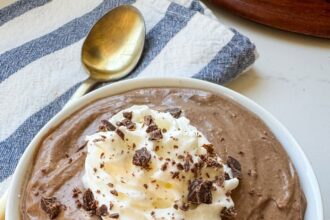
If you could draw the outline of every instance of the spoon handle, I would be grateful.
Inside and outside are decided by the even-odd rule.
[[[5,220],[5,213],[7,198],[7,190],[4,195],[3,194],[0,200],[0,220]]]
[[[98,82],[90,78],[89,78],[87,79],[83,82],[72,96],[69,102],[72,102],[70,101],[75,100],[86,94],[86,93]]]
[[[73,101],[79,98],[87,93],[87,92],[98,82],[90,78],[88,78],[83,82],[72,96],[71,98],[63,108],[65,108],[71,104],[72,102]]]

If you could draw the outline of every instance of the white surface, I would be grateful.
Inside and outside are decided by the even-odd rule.
[[[260,54],[260,57],[255,64],[254,68],[238,79],[226,86],[234,90],[247,96],[269,111],[282,122],[296,139],[305,152],[312,164],[318,178],[324,203],[324,219],[330,219],[330,168],[329,163],[330,149],[330,40],[323,39],[305,36],[277,30],[245,20],[217,8],[212,7],[208,4],[222,23],[235,28],[252,39],[255,43]]]
[[[19,219],[19,202],[20,198],[19,194],[26,175],[32,163],[34,153],[42,137],[49,132],[49,130],[56,126],[67,117],[88,103],[103,97],[109,96],[133,89],[148,87],[184,87],[209,90],[214,93],[224,95],[236,101],[252,111],[262,119],[282,144],[291,158],[297,170],[306,198],[309,203],[305,216],[305,220],[323,220],[322,213],[322,206],[320,194],[315,175],[306,157],[297,143],[286,129],[271,115],[249,99],[233,91],[221,86],[211,83],[199,80],[188,78],[164,78],[160,81],[158,77],[156,78],[143,78],[121,81],[104,87],[88,94],[77,100],[73,101],[71,105],[64,109],[47,123],[34,138],[23,155],[14,174],[12,183],[8,198],[8,203],[6,209],[6,219]]]

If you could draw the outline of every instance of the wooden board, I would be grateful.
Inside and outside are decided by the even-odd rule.
[[[330,38],[330,0],[208,0],[218,5],[222,8],[228,9],[236,14],[248,19],[273,27],[293,32],[326,38]]]

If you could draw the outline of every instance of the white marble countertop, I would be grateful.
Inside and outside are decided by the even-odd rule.
[[[222,23],[235,28],[244,34],[250,37],[255,43],[259,52],[260,56],[253,68],[232,83],[227,84],[228,87],[245,95],[264,107],[282,122],[294,136],[311,162],[318,179],[324,204],[324,219],[330,219],[330,167],[328,164],[330,156],[330,40],[311,37],[295,34],[273,29],[268,27],[245,20],[208,4],[213,11]]]

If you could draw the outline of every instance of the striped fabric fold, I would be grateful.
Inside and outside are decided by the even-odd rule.
[[[145,19],[147,32],[145,47],[140,61],[138,65],[127,78],[158,76],[181,76],[198,78],[221,84],[229,81],[237,77],[251,66],[257,58],[255,45],[246,37],[235,30],[222,25],[205,5],[197,0],[99,0],[92,1],[84,0],[73,0],[69,2],[62,0],[10,0],[14,3],[1,7],[0,1],[0,34],[1,38],[0,47],[0,183],[0,194],[4,189],[3,185],[8,183],[22,154],[32,139],[38,132],[56,113],[60,111],[83,80],[87,77],[80,61],[81,44],[95,22],[107,12],[113,8],[123,4],[132,4],[140,10]]]
[[[52,0],[32,0],[34,1],[28,0],[19,0],[21,1],[17,1],[10,5],[1,9],[0,10],[0,26],[9,21],[19,16],[32,9],[43,5],[51,1]]]

